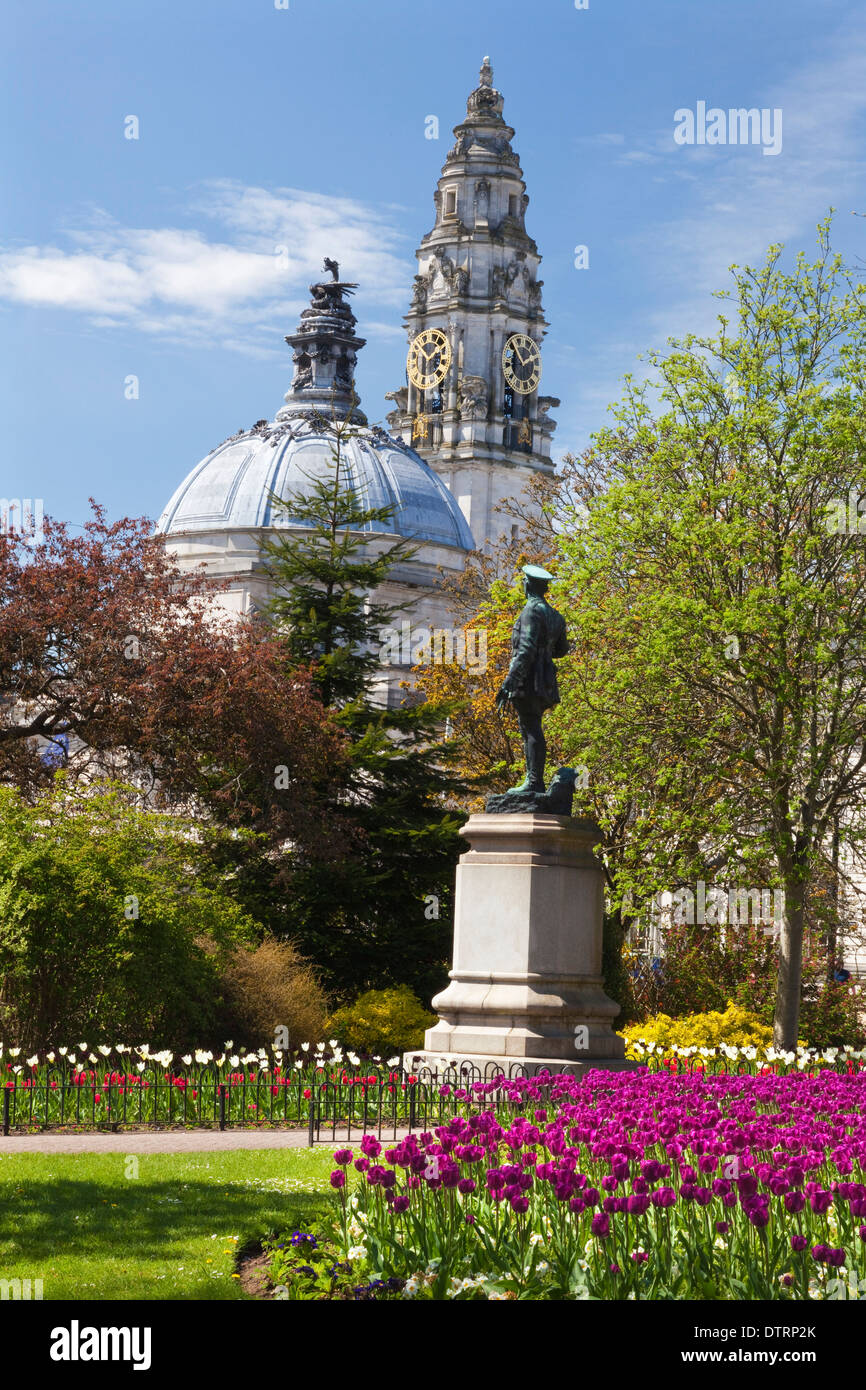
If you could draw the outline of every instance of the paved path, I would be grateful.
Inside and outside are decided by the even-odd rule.
[[[264,1150],[308,1148],[308,1133],[306,1129],[294,1130],[247,1131],[241,1129],[203,1130],[189,1131],[139,1131],[123,1133],[40,1134],[0,1136],[0,1155],[33,1152],[53,1154],[96,1153],[181,1153],[236,1150]],[[346,1145],[358,1147],[362,1131],[354,1129],[349,1140],[338,1129],[334,1140],[324,1133],[316,1148],[326,1148]],[[382,1140],[383,1144],[394,1142],[394,1135],[388,1131]],[[397,1138],[402,1138],[407,1131],[398,1129]]]

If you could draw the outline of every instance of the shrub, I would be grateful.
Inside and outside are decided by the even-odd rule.
[[[602,972],[605,992],[620,1005],[619,1024],[622,1029],[640,1016],[640,1012],[635,999],[632,955],[624,941],[624,932],[621,914],[605,912],[603,920],[602,955]]]
[[[255,950],[240,947],[231,955],[222,972],[221,981],[223,1000],[221,1015],[221,1036],[230,1037],[249,1047],[273,1045],[277,1028],[284,1027],[288,1033],[290,1047],[295,1048],[302,1042],[314,1042],[324,1035],[328,1001],[313,968],[291,944],[267,937]]]
[[[808,1039],[810,1046],[818,1048],[847,1046],[861,1047],[866,1039],[866,1031],[863,1026],[863,995],[861,986],[853,982],[823,982],[819,986],[815,986],[803,1000],[800,1025],[800,1030]]]
[[[676,1017],[723,1009],[731,1000],[770,1026],[774,1017],[777,967],[777,945],[758,925],[744,926],[722,938],[716,926],[675,924],[666,934],[663,963],[652,996],[659,1010]],[[860,1015],[863,1006],[862,995],[855,983],[827,983],[827,955],[815,933],[808,933],[805,939],[799,1032],[811,1046],[862,1046],[865,1037]]]
[[[390,989],[368,991],[358,997],[354,1003],[337,1010],[328,1021],[327,1032],[345,1046],[363,1054],[388,1055],[422,1046],[424,1032],[436,1022],[436,1016],[427,1011],[418,999],[406,985]]]
[[[677,1019],[663,1013],[632,1027],[627,1034],[628,1042],[653,1042],[665,1049],[675,1046],[688,1047],[751,1046],[765,1047],[772,1044],[773,1030],[755,1014],[729,1001],[724,1012],[712,1011],[691,1014]]]
[[[118,784],[100,784],[75,792],[61,775],[30,805],[14,790],[0,788],[0,1023],[5,1037],[39,1048],[84,1036],[94,1044],[130,1036],[178,1047],[214,1027],[220,961],[253,933],[256,924],[231,899],[201,853],[194,820],[140,809],[138,791]]]

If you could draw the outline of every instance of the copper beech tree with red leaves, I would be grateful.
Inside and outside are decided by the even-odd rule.
[[[161,797],[196,799],[221,819],[265,832],[270,842],[288,839],[313,851],[326,849],[330,835],[316,794],[342,757],[342,736],[328,720],[309,674],[301,668],[287,680],[277,647],[264,625],[229,617],[212,600],[224,585],[205,576],[181,574],[148,520],[124,518],[109,525],[103,509],[92,501],[93,515],[77,536],[63,523],[46,518],[40,543],[21,533],[0,534],[0,781],[33,796],[51,777],[55,766],[65,765],[72,776],[134,776],[137,784]]]

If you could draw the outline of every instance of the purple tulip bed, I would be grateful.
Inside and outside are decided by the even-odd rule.
[[[585,1076],[479,1083],[461,1094],[461,1114],[432,1132],[417,1133],[387,1147],[368,1135],[354,1148],[337,1150],[331,1184],[339,1203],[340,1245],[350,1268],[366,1271],[370,1286],[401,1290],[400,1297],[435,1299],[778,1300],[866,1298],[866,1071],[723,1075],[593,1072]]]

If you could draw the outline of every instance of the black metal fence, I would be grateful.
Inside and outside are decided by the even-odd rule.
[[[416,1073],[391,1070],[381,1072],[339,1067],[323,1079],[321,1073],[278,1076],[270,1072],[220,1074],[209,1068],[181,1077],[169,1072],[154,1071],[139,1075],[56,1072],[47,1069],[42,1077],[0,1080],[2,1135],[18,1130],[79,1129],[106,1131],[145,1127],[164,1128],[307,1127],[309,1134],[345,1129],[387,1131],[415,1127],[421,1117],[447,1112],[452,1115],[467,1086],[504,1074],[495,1062],[482,1069],[465,1067],[437,1075],[425,1068]],[[526,1076],[525,1068],[513,1063],[506,1072],[509,1077]]]
[[[227,1073],[207,1067],[182,1077],[161,1070],[133,1076],[45,1071],[44,1077],[0,1079],[0,1127],[4,1136],[16,1131],[73,1130],[119,1131],[128,1128],[306,1128],[309,1144],[344,1141],[369,1133],[378,1138],[396,1138],[401,1131],[433,1129],[467,1108],[500,1110],[504,1115],[521,1105],[548,1100],[552,1079],[530,1075],[525,1065],[490,1063],[481,1068],[466,1063],[437,1072],[421,1066],[417,1071],[336,1068],[327,1073],[324,1067],[294,1077],[267,1071]],[[672,1059],[649,1054],[641,1060],[649,1071],[742,1074],[794,1069],[742,1057],[705,1059],[697,1053]],[[866,1058],[839,1054],[832,1062],[813,1060],[807,1070],[864,1071]],[[503,1081],[519,1079],[528,1082],[521,1099],[513,1099]]]
[[[123,1127],[225,1127],[241,1125],[301,1125],[306,1121],[311,1086],[276,1083],[268,1075],[242,1076],[228,1080],[203,1074],[180,1085],[175,1077],[156,1074],[140,1080],[120,1079],[73,1081],[68,1075],[36,1082],[6,1081],[2,1091],[2,1127],[4,1135],[15,1129],[81,1128],[111,1130]]]
[[[482,1068],[465,1064],[435,1073],[425,1067],[416,1072],[399,1074],[400,1080],[384,1082],[377,1088],[369,1088],[365,1094],[329,1081],[316,1087],[310,1100],[308,1118],[308,1143],[345,1141],[371,1134],[378,1139],[397,1138],[400,1132],[428,1130],[444,1123],[469,1107],[475,1110],[513,1108],[515,1102],[508,1100],[500,1083],[504,1079],[530,1079],[525,1065],[513,1063],[504,1068],[496,1062]],[[531,1089],[539,1100],[549,1098],[550,1081],[538,1081]]]

